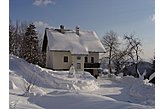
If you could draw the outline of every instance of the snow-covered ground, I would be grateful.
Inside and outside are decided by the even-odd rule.
[[[68,77],[68,71],[54,71],[39,67],[39,66],[27,63],[27,62],[17,57],[9,55],[10,61],[9,70],[10,68],[9,77],[9,96],[10,102],[9,100],[10,109],[90,109],[88,108],[95,109],[151,109],[155,109],[155,87],[153,84],[149,84],[147,81],[143,81],[142,78],[138,79],[132,78],[134,77],[111,76],[111,78],[101,77],[96,80],[93,76],[86,72],[76,72],[75,77],[71,78]],[[25,92],[27,84],[33,82],[36,84],[32,87],[29,93],[25,95],[23,95]]]

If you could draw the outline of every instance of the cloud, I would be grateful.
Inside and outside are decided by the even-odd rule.
[[[49,24],[42,21],[36,21],[32,23],[36,26],[36,29],[39,34],[39,40],[44,40],[43,39],[44,33],[45,32],[45,28],[53,28],[53,29],[57,27],[51,26]],[[43,41],[41,41],[41,42],[42,42]]]
[[[34,0],[33,5],[39,6],[44,5],[53,4],[54,5],[55,4],[54,0]]]
[[[52,26],[51,26],[48,24],[42,21],[35,21],[34,24],[37,28],[56,28]]]

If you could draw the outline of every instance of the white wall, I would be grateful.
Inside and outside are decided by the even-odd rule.
[[[82,55],[72,55],[73,63],[74,66],[76,71],[84,71],[84,57],[86,56]],[[81,63],[81,69],[77,69],[77,63]],[[78,56],[82,58],[79,60],[77,58]]]
[[[88,59],[88,63],[91,63],[91,57],[94,57],[94,63],[98,63],[99,61],[99,53],[89,53],[88,57],[87,55]]]
[[[53,52],[54,59],[53,60],[53,68],[56,69],[69,69],[72,63],[72,57],[70,52]],[[64,56],[68,56],[68,62],[64,62]]]
[[[47,54],[47,61],[46,63],[48,64],[46,64],[48,68],[57,69],[55,70],[69,69],[72,63],[74,66],[76,71],[84,71],[84,65],[85,57],[84,55],[71,55],[71,53],[69,52],[62,52],[52,51],[48,51]],[[91,63],[91,57],[94,57],[94,63],[98,63],[99,61],[99,54],[97,53],[89,53],[89,55],[87,55],[88,59],[88,62]],[[68,62],[64,62],[64,56],[68,56]],[[77,63],[81,63],[81,69],[77,69]],[[82,58],[79,60],[77,58],[79,56]]]
[[[62,69],[69,69],[72,63],[72,59],[71,54],[70,52],[60,52],[52,51],[48,51],[47,56],[47,64],[46,64],[48,68],[57,69],[61,70]],[[64,62],[64,56],[68,56],[68,62]]]

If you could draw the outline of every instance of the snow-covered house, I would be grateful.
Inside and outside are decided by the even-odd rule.
[[[76,27],[75,30],[65,29],[63,25],[60,25],[60,29],[50,29],[46,28],[45,31],[42,49],[42,51],[46,52],[46,67],[49,68],[56,70],[69,70],[72,64],[74,66],[76,71],[87,71],[91,73],[91,74],[95,76],[98,74],[98,70],[100,66],[99,61],[99,53],[103,53],[106,51],[105,50],[97,35],[94,31],[83,31],[78,28],[80,27]]]

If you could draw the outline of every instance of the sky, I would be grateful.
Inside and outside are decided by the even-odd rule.
[[[32,22],[39,28],[52,27],[56,27],[58,28],[61,24],[65,26],[65,28],[69,28],[74,29],[77,25],[80,26],[80,29],[87,30],[95,31],[100,38],[104,35],[111,30],[117,32],[119,36],[123,36],[123,34],[129,34],[134,33],[136,37],[141,40],[143,49],[142,56],[144,59],[148,59],[153,58],[155,50],[155,0],[9,0],[9,18],[13,21],[21,21]]]

